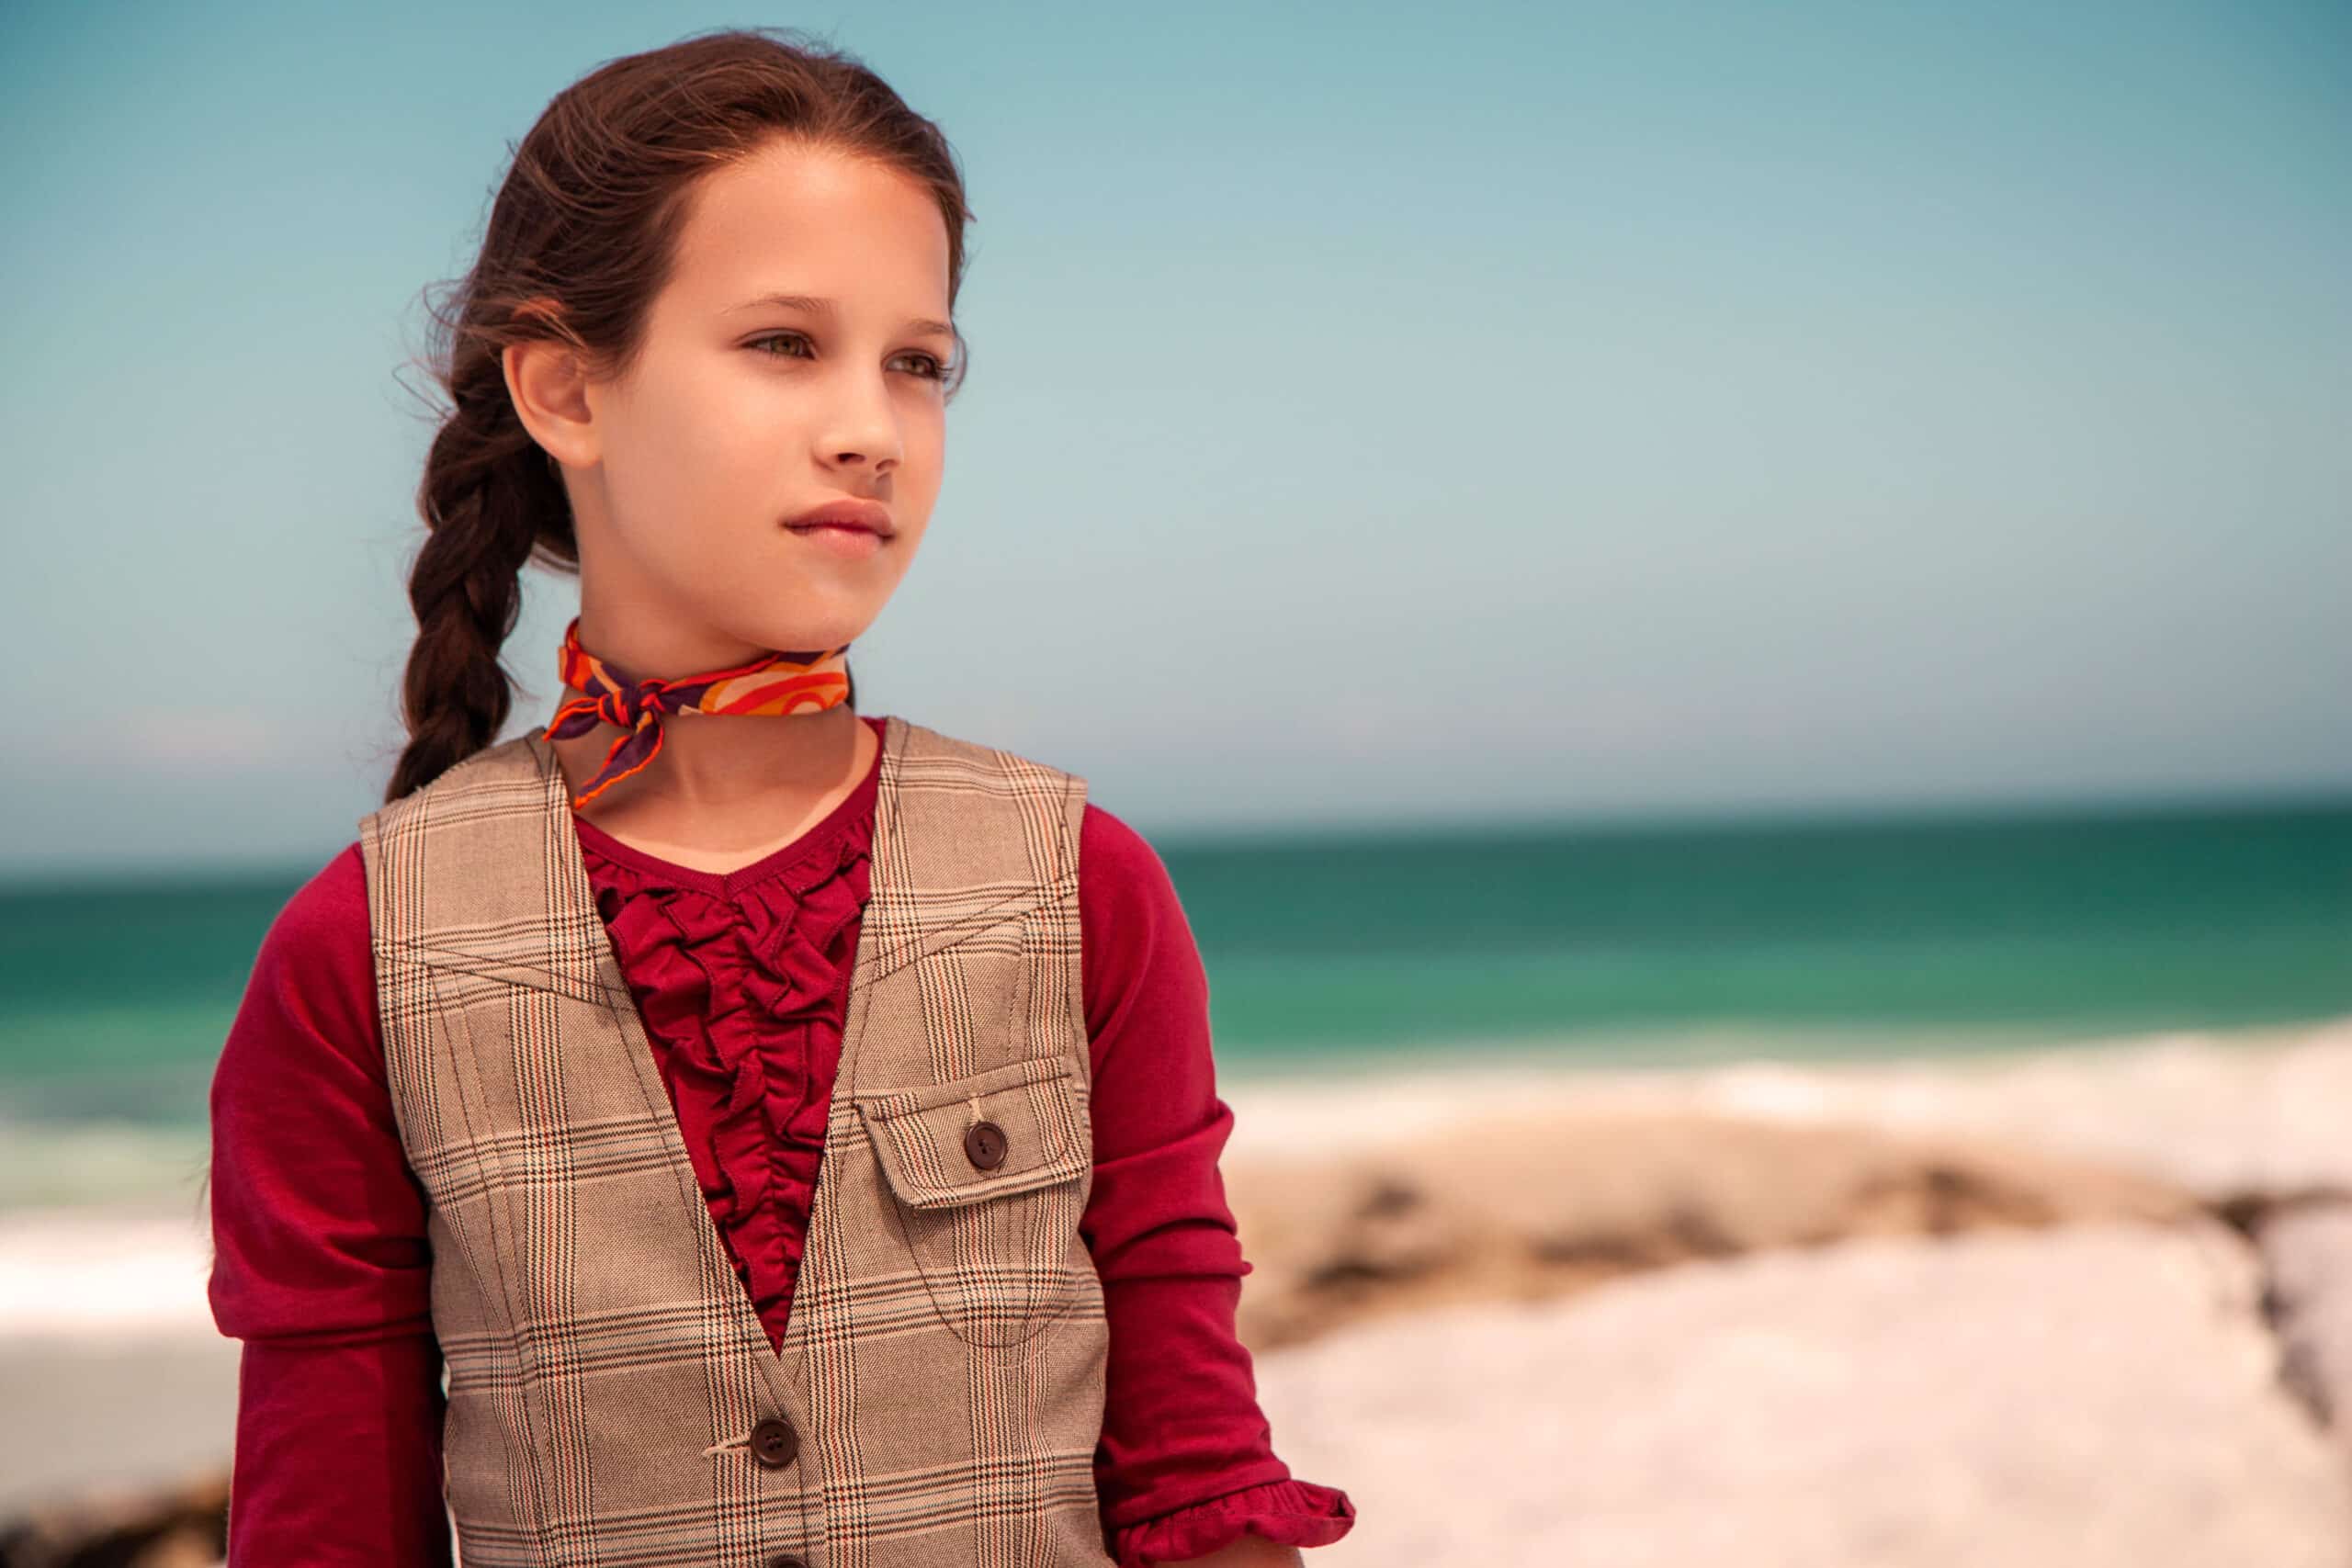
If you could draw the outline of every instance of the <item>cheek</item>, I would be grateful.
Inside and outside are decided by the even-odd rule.
[[[704,549],[758,518],[761,508],[775,501],[780,454],[790,435],[780,427],[780,412],[746,389],[689,383],[642,402],[622,449],[614,455],[613,488],[616,501],[629,526],[665,557],[674,558],[686,548]]]
[[[899,484],[902,491],[909,489],[920,490],[927,497],[936,494],[941,486],[945,460],[945,428],[942,412],[935,407],[921,409],[909,417],[904,426],[903,462]]]
[[[666,465],[689,481],[739,483],[748,472],[773,476],[785,444],[792,438],[797,422],[789,403],[758,378],[715,373],[692,383],[662,406],[655,422]]]

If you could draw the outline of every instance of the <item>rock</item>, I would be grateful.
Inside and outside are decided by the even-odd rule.
[[[2035,1226],[2115,1219],[2177,1220],[2202,1213],[2196,1196],[2155,1179],[1984,1141],[1903,1137],[1860,1127],[1794,1125],[1694,1112],[1541,1111],[1491,1115],[1470,1135],[1397,1143],[1321,1161],[1229,1161],[1227,1190],[1252,1269],[1240,1313],[1244,1339],[1255,1348],[1291,1344],[1364,1317],[1479,1299],[1537,1300],[1687,1260],[1873,1235],[1948,1235],[1990,1226]]]
[[[222,1467],[202,1471],[168,1488],[119,1487],[85,1492],[69,1499],[40,1505],[0,1525],[0,1568],[219,1568],[225,1559],[229,1472]]]
[[[2268,1271],[2267,1316],[2282,1346],[2282,1375],[2288,1386],[2331,1431],[2339,1447],[2352,1456],[2352,1202],[2337,1201],[2278,1205],[2253,1217],[2251,1228]]]
[[[1490,1568],[2342,1568],[2352,1557],[2352,1473],[2278,1381],[2278,1349],[2260,1321],[2260,1274],[2251,1248],[2224,1225],[2195,1221],[1881,1237],[1807,1249],[1686,1262],[1549,1303],[1459,1306],[1356,1325],[1255,1359],[1260,1395],[1293,1472],[1345,1486],[1363,1518],[1348,1540],[1309,1555],[1339,1568],[1472,1562]]]

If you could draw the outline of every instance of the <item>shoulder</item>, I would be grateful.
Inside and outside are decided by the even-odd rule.
[[[339,852],[289,896],[261,940],[232,1041],[248,1065],[282,1060],[288,1052],[311,1050],[311,1043],[325,1041],[364,1066],[378,1060],[375,985],[368,889],[360,846],[355,841]]]
[[[1096,1081],[1107,1086],[1102,1071],[1115,1062],[1126,1064],[1162,1089],[1172,1081],[1204,1051],[1208,987],[1204,963],[1171,876],[1159,853],[1142,833],[1110,810],[1090,802],[1084,809],[1080,865],[1082,995]]]
[[[340,851],[292,894],[275,919],[265,940],[264,951],[283,957],[318,959],[346,957],[355,950],[366,953],[369,942],[369,920],[366,874],[360,843],[356,840]]]
[[[1192,930],[1170,871],[1159,852],[1143,834],[1104,807],[1090,802],[1085,806],[1081,827],[1079,878],[1083,946],[1091,990],[1132,982],[1148,971],[1172,964],[1188,971],[1199,963]]]
[[[902,774],[911,768],[919,776],[934,777],[944,772],[1014,782],[1031,788],[1046,788],[1072,795],[1083,795],[1086,781],[1078,773],[1013,750],[947,733],[894,714],[883,717],[883,739],[887,748],[896,742],[896,761]]]
[[[1082,898],[1108,906],[1142,907],[1174,899],[1173,882],[1162,859],[1144,835],[1103,806],[1090,801],[1085,805],[1081,820],[1080,865]]]
[[[1084,819],[1088,787],[1084,776],[1010,749],[945,733],[898,716],[885,716],[882,774],[898,823],[951,842],[991,846],[1000,862],[999,878],[1030,875],[1053,884],[1084,879]]]
[[[1088,989],[1095,993],[1131,979],[1171,950],[1187,957],[1192,952],[1191,933],[1168,868],[1151,843],[1127,821],[1089,797],[1085,776],[1010,750],[948,734],[897,716],[887,716],[883,733],[886,746],[896,737],[899,779],[958,793],[1055,792],[1078,822],[1078,876]]]
[[[527,728],[508,739],[476,750],[406,795],[370,810],[358,819],[359,840],[351,852],[362,860],[389,838],[422,831],[427,823],[437,819],[446,826],[454,817],[462,819],[465,814],[449,811],[449,806],[488,800],[501,804],[533,805],[545,793],[557,768],[551,751],[535,728]]]

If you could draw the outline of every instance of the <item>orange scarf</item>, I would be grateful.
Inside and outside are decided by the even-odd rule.
[[[694,676],[637,680],[583,649],[578,640],[578,616],[568,626],[559,657],[564,687],[587,694],[566,702],[545,732],[547,739],[564,739],[589,732],[601,721],[625,730],[572,807],[582,807],[613,784],[650,765],[662,749],[663,714],[780,715],[824,711],[849,700],[850,688],[844,658],[849,644],[824,651],[775,652],[741,667]]]

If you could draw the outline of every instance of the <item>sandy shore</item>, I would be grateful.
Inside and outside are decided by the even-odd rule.
[[[2352,1020],[2220,1040],[2185,1034],[2056,1052],[1928,1060],[1599,1071],[1494,1063],[1307,1083],[1232,1081],[1227,1181],[1250,1260],[1243,1314],[1278,1447],[1298,1473],[1350,1489],[1364,1522],[1315,1563],[2028,1563],[2352,1562]],[[97,1487],[129,1492],[220,1471],[232,1446],[237,1346],[213,1336],[204,1300],[206,1236],[179,1204],[0,1214],[0,1399],[15,1416],[0,1443],[0,1517]],[[1433,1463],[1464,1502],[1450,1525],[1416,1498]],[[1397,1367],[1426,1350],[1444,1372],[1398,1381]],[[2178,1497],[2201,1498],[2201,1530],[2176,1518]]]
[[[224,1464],[232,1451],[239,1345],[209,1332],[175,1331],[115,1337],[78,1338],[50,1335],[12,1336],[0,1343],[0,1402],[11,1417],[0,1426],[0,1517],[34,1503],[86,1489],[133,1492],[175,1482]]]

